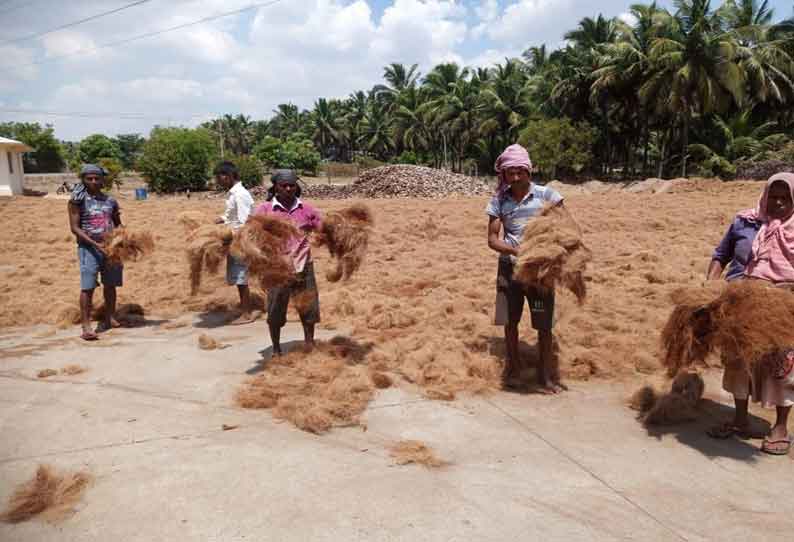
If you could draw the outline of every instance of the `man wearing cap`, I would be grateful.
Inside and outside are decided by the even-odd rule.
[[[81,182],[74,189],[68,204],[68,212],[71,231],[75,236],[80,270],[80,306],[82,330],[81,337],[85,340],[97,340],[97,333],[120,325],[114,318],[116,303],[116,288],[122,286],[122,265],[108,265],[102,243],[106,235],[121,224],[119,206],[117,200],[101,192],[105,182],[106,173],[104,169],[93,164],[87,164],[82,167],[80,174]],[[104,317],[94,332],[90,327],[93,293],[98,284],[97,279],[98,273],[101,277],[105,306]]]
[[[308,348],[314,347],[314,325],[320,321],[319,299],[310,248],[309,232],[318,230],[321,224],[320,214],[310,205],[300,199],[301,189],[298,183],[298,177],[294,170],[280,169],[273,172],[271,178],[272,185],[268,191],[267,201],[258,207],[254,213],[283,217],[290,219],[301,233],[299,237],[292,239],[288,246],[296,272],[296,277],[290,285],[268,290],[267,295],[268,324],[274,355],[281,355],[280,332],[286,321],[289,299],[300,295],[302,302],[296,305],[303,326],[305,343]]]
[[[238,169],[235,164],[229,161],[223,161],[217,165],[214,171],[216,183],[228,191],[224,214],[215,221],[219,224],[225,224],[235,231],[241,228],[248,218],[254,204],[253,197],[240,181]],[[247,268],[244,262],[229,254],[227,260],[226,280],[228,285],[236,285],[239,294],[241,314],[232,324],[245,324],[253,321],[252,306],[247,274]]]
[[[563,197],[553,189],[531,183],[530,174],[532,166],[527,150],[520,145],[515,144],[508,147],[497,159],[495,167],[499,180],[497,189],[486,209],[488,217],[488,247],[499,253],[495,315],[495,325],[504,325],[506,360],[503,378],[506,387],[521,387],[520,377],[521,367],[518,351],[518,326],[522,316],[525,298],[529,304],[532,327],[538,331],[538,348],[537,383],[542,393],[555,394],[567,389],[560,381],[559,368],[553,352],[553,338],[552,334],[554,303],[554,291],[545,291],[535,288],[526,288],[513,279],[513,270],[523,232],[528,222],[540,214],[546,205],[563,205]],[[499,238],[500,228],[505,233]]]

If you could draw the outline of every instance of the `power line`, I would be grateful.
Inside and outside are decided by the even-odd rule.
[[[266,7],[279,3],[282,0],[269,0],[271,1],[255,3],[243,8],[206,17],[191,22],[178,25],[164,29],[147,33],[116,41],[108,42],[97,46],[82,49],[66,54],[38,60],[29,63],[10,66],[9,69],[13,69],[18,68],[45,63],[69,57],[75,56],[82,53],[88,53],[97,51],[101,49],[114,47],[135,41],[152,37],[222,18],[259,8]]]
[[[51,33],[94,20],[149,2],[150,0],[137,0],[123,6],[78,20],[67,23],[51,29],[12,39],[0,42],[0,46],[25,41],[44,36]]]
[[[126,120],[185,120],[199,118],[213,118],[221,116],[215,113],[207,113],[187,115],[165,115],[159,116],[142,113],[108,112],[69,112],[27,109],[0,108],[0,113],[9,113],[38,115],[58,117],[87,118],[112,118]]]

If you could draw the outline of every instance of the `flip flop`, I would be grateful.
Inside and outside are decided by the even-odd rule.
[[[748,429],[741,427],[727,421],[726,423],[710,428],[706,432],[709,437],[717,439],[726,439],[736,435],[743,436],[748,434]]]
[[[80,336],[81,339],[88,341],[94,341],[98,340],[99,337],[93,332],[87,331],[83,331]]]
[[[764,439],[760,450],[771,455],[778,455],[783,456],[789,454],[792,444],[791,436],[784,439],[772,440]],[[776,447],[774,446],[784,445],[780,447]]]

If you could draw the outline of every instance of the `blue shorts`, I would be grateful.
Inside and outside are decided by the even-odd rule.
[[[228,285],[246,286],[248,285],[247,272],[247,266],[240,260],[229,254],[227,257],[226,280]]]
[[[118,287],[122,286],[123,280],[123,268],[121,265],[115,266],[110,266],[106,265],[105,258],[98,250],[93,247],[78,245],[78,258],[80,269],[80,286],[81,290],[92,290],[98,286],[97,275],[100,274],[102,285],[108,287]]]

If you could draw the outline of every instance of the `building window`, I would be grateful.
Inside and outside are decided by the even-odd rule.
[[[10,173],[13,174],[14,172],[12,157],[12,153],[9,151],[7,151],[7,157],[9,168]]]

